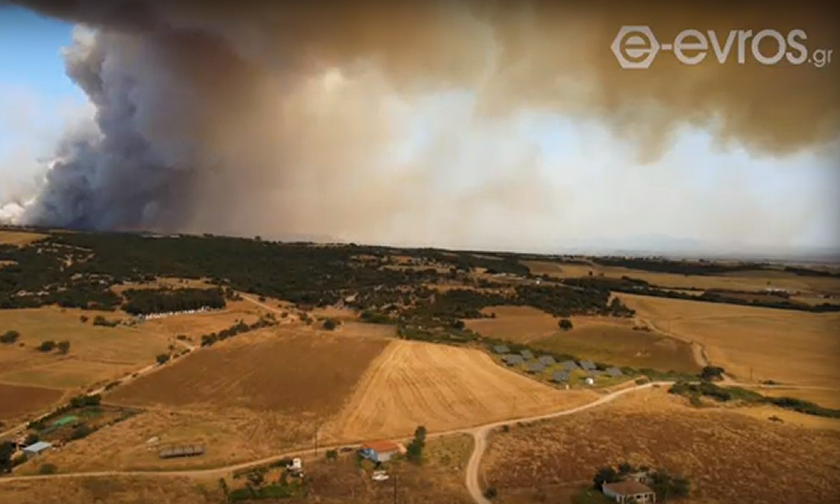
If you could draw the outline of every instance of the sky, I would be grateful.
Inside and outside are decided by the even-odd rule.
[[[421,105],[415,105],[404,118],[408,134],[385,158],[387,164],[406,164],[418,156],[449,127],[457,138],[428,170],[442,193],[486,184],[490,180],[515,177],[519,164],[538,174],[539,186],[527,189],[522,204],[530,209],[514,229],[498,230],[493,212],[515,213],[509,202],[495,210],[489,208],[466,229],[458,227],[464,237],[457,245],[481,248],[509,248],[520,241],[534,251],[552,251],[568,246],[662,246],[663,237],[687,240],[698,247],[780,251],[814,248],[840,250],[837,227],[840,204],[837,197],[837,146],[822,155],[802,154],[780,158],[754,156],[736,145],[719,146],[707,132],[686,127],[677,132],[675,142],[662,158],[650,164],[638,161],[630,141],[614,138],[598,121],[526,110],[502,121],[473,124],[474,98],[467,90],[427,96]],[[71,41],[73,25],[43,18],[19,8],[0,8],[0,203],[32,193],[43,176],[45,163],[64,129],[72,122],[92,115],[94,110],[78,87],[66,76],[61,52]],[[392,219],[393,230],[383,229],[383,241],[404,241],[399,218]],[[457,136],[458,128],[471,128],[469,135]]]

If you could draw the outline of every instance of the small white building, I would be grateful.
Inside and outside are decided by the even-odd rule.
[[[602,491],[604,495],[619,504],[631,503],[638,504],[656,503],[656,494],[651,488],[637,481],[622,481],[614,483],[606,483],[602,484]]]
[[[22,450],[24,454],[28,457],[36,456],[49,449],[53,446],[50,442],[39,441],[23,448]]]

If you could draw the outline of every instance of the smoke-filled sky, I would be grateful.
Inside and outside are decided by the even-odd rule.
[[[684,65],[663,51],[648,70],[621,70],[609,46],[621,25],[650,25],[659,40],[668,42],[682,29],[714,30],[724,40],[730,29],[805,30],[807,49],[840,48],[831,13],[803,3],[682,6],[643,3],[473,0],[392,2],[365,0],[290,2],[186,0],[28,0],[16,2],[51,19],[15,8],[0,9],[0,214],[17,222],[87,228],[208,232],[281,238],[315,235],[357,242],[547,251],[595,243],[634,247],[643,237],[668,236],[695,240],[707,250],[784,252],[806,248],[840,248],[840,63],[762,66],[752,62],[719,64],[712,55],[697,66]],[[773,45],[761,44],[762,54],[773,54]]]

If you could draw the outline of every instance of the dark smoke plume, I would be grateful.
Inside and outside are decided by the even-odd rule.
[[[373,237],[388,227],[410,227],[421,237],[437,212],[453,212],[453,220],[463,219],[475,203],[491,199],[509,211],[526,212],[562,195],[547,193],[537,174],[523,168],[515,178],[497,179],[449,201],[428,202],[434,186],[428,167],[445,163],[446,139],[422,154],[423,158],[398,173],[383,171],[376,161],[402,133],[395,115],[433,91],[463,89],[477,92],[478,121],[490,122],[524,109],[559,112],[605,121],[616,135],[637,141],[640,156],[656,160],[668,147],[673,132],[683,125],[707,127],[722,144],[740,144],[758,155],[783,155],[816,148],[837,138],[840,127],[840,89],[836,64],[823,68],[741,66],[706,63],[689,69],[665,57],[647,71],[621,71],[608,47],[621,24],[648,24],[660,38],[672,37],[681,29],[806,29],[809,47],[840,47],[829,10],[807,3],[688,4],[627,2],[504,1],[500,0],[424,1],[347,0],[331,2],[172,0],[24,0],[15,2],[43,14],[87,25],[66,55],[67,72],[95,104],[98,131],[69,131],[41,193],[25,211],[24,222],[99,229],[136,228],[278,235],[313,231]],[[400,215],[427,215],[429,220],[402,219]],[[379,97],[387,95],[403,100],[389,105]],[[452,234],[469,232],[454,223]]]

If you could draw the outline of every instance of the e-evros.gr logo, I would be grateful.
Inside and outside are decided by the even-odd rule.
[[[745,64],[748,53],[754,61],[764,65],[775,65],[784,60],[793,65],[811,64],[817,68],[823,68],[831,63],[833,49],[819,49],[811,51],[803,42],[807,40],[807,35],[804,30],[794,29],[784,35],[777,30],[765,29],[755,33],[751,30],[730,30],[723,38],[713,30],[702,31],[694,29],[682,30],[670,43],[660,43],[649,26],[639,25],[621,26],[611,45],[611,49],[623,69],[648,69],[661,51],[671,51],[680,62],[687,65],[696,65],[704,61],[711,52],[720,64],[727,63],[735,52],[738,64]]]

